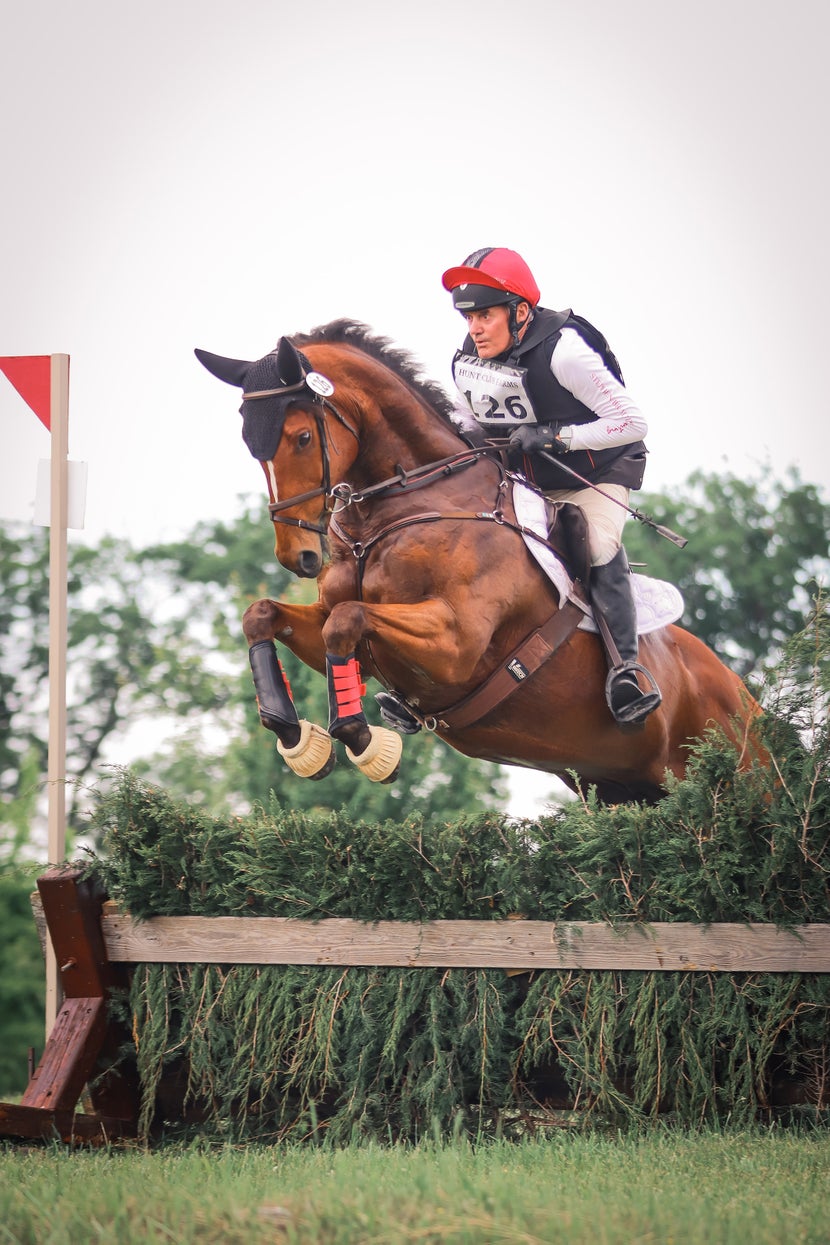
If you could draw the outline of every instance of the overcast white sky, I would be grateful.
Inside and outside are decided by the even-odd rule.
[[[478,0],[421,0],[418,6],[326,0],[147,0],[133,7],[104,0],[4,0],[0,65],[3,194],[0,203],[0,355],[70,353],[70,456],[90,466],[85,540],[110,532],[140,544],[181,534],[198,520],[235,515],[240,494],[261,493],[261,472],[241,443],[237,395],[198,366],[192,347],[255,359],[288,334],[346,314],[410,349],[435,379],[445,382],[462,327],[439,283],[442,270],[484,244],[514,247],[531,263],[548,307],[572,306],[604,330],[650,423],[647,489],[680,485],[694,468],[754,473],[763,463],[830,488],[830,439],[826,374],[829,278],[827,152],[830,9],[825,0],[698,0],[685,6],[661,0]],[[0,518],[30,516],[37,458],[48,456],[48,435],[0,376]]]

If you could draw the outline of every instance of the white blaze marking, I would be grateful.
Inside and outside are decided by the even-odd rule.
[[[277,484],[273,462],[269,460],[266,465],[272,496],[272,501],[276,502],[279,501]]]

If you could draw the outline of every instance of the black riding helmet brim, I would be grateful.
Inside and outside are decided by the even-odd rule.
[[[455,309],[462,313],[475,310],[483,310],[489,307],[500,305],[518,304],[523,299],[507,290],[500,290],[490,286],[478,284],[464,283],[452,289],[452,298]]]

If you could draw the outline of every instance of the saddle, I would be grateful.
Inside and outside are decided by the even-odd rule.
[[[583,509],[570,502],[552,502],[545,498],[545,512],[547,524],[547,539],[552,550],[563,563],[571,578],[587,588],[590,578],[591,562],[588,538],[588,524]]]

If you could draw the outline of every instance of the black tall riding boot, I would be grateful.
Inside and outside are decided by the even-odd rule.
[[[609,670],[606,686],[606,697],[610,711],[618,724],[623,727],[638,726],[661,704],[662,696],[652,675],[638,663],[638,645],[635,608],[628,563],[624,549],[620,548],[612,560],[604,565],[591,567],[590,598],[605,649]],[[636,678],[639,671],[651,683],[652,691],[643,692]]]

